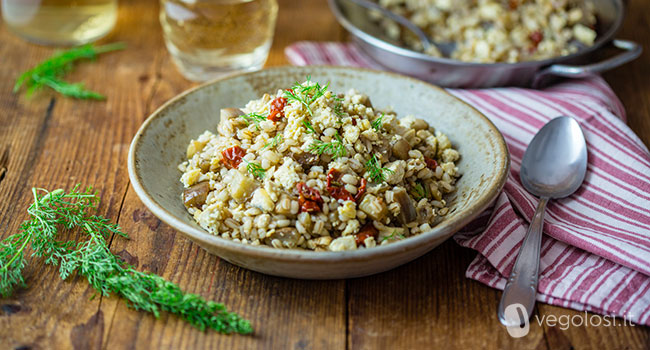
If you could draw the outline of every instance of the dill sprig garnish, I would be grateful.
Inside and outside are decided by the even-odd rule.
[[[204,300],[198,295],[183,292],[179,286],[155,274],[138,271],[110,251],[107,241],[113,234],[128,238],[117,225],[110,223],[107,218],[89,213],[95,210],[100,199],[90,187],[84,191],[80,191],[78,185],[67,193],[61,189],[50,192],[43,189],[32,188],[34,200],[27,211],[31,217],[20,226],[19,232],[0,241],[0,296],[9,297],[16,287],[25,287],[25,282],[22,272],[27,263],[26,258],[28,246],[32,252],[31,256],[45,259],[45,264],[58,265],[60,277],[64,280],[74,274],[84,277],[97,292],[104,296],[115,294],[126,300],[127,305],[135,309],[150,312],[158,319],[162,310],[175,314],[202,331],[209,328],[222,333],[236,333],[248,334],[252,332],[250,323],[234,313],[228,312],[222,304]],[[79,229],[85,237],[85,241],[61,240],[61,232],[74,228]]]
[[[331,155],[333,159],[346,156],[347,155],[347,151],[345,147],[339,134],[337,133],[335,136],[335,140],[328,142],[324,142],[320,140],[316,140],[309,146],[308,151],[314,154],[320,155],[325,154]]]
[[[284,91],[284,96],[287,100],[292,101],[296,101],[303,105],[307,110],[310,115],[313,116],[313,112],[310,105],[320,97],[324,95],[328,88],[329,82],[324,86],[322,86],[316,81],[312,86],[311,81],[311,76],[307,76],[307,81],[302,84],[296,82],[291,88]]]
[[[380,116],[371,123],[372,128],[377,131],[380,131],[383,126],[383,119],[385,115],[385,113],[382,113]]]
[[[257,130],[260,130],[260,127],[259,123],[263,121],[267,120],[267,118],[258,113],[252,112],[251,113],[240,115],[241,119],[242,117],[246,123],[246,125],[254,124],[256,126]]]
[[[386,177],[386,173],[393,173],[393,170],[386,168],[381,168],[381,163],[374,153],[371,158],[366,162],[366,169],[368,174],[371,181],[376,182],[381,182],[385,181]]]
[[[16,81],[13,91],[15,93],[19,91],[23,85],[27,87],[27,92],[28,96],[36,90],[46,86],[66,96],[82,99],[104,99],[105,97],[99,93],[88,90],[80,83],[69,83],[61,79],[65,74],[72,69],[74,62],[83,59],[95,59],[99,54],[122,49],[126,46],[122,43],[115,43],[96,47],[91,44],[85,45],[61,52],[55,54],[48,59],[40,63],[33,68],[21,74]]]
[[[391,235],[383,237],[384,238],[380,241],[383,242],[390,239],[390,240],[394,240],[398,238],[401,239],[405,239],[406,237],[402,234],[398,233],[398,231],[393,231],[391,234]]]
[[[423,186],[421,182],[416,182],[414,186],[411,187],[410,193],[413,197],[414,199],[419,200],[423,198],[428,198],[429,194],[426,186]]]
[[[335,104],[333,112],[334,110],[334,112],[339,118],[343,116],[343,98],[339,97],[340,96],[335,96],[334,99],[336,103]]]
[[[260,179],[260,180],[264,178],[266,173],[266,170],[258,163],[257,163],[246,161],[247,165],[246,167],[248,172],[254,177]]]
[[[310,121],[306,120],[303,120],[302,123],[303,125],[306,129],[308,134],[316,132],[313,127]]]
[[[282,140],[282,134],[278,134],[275,136],[260,149],[263,150],[270,147],[277,147]]]

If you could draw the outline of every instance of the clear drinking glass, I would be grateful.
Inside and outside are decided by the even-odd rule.
[[[196,81],[205,81],[235,71],[250,71],[260,69],[266,60],[272,42],[278,8],[276,0],[161,0],[160,19],[167,48],[180,71],[186,78]]]
[[[117,16],[117,0],[2,0],[2,17],[6,24],[13,32],[27,40],[41,44],[63,46],[78,45],[94,41],[102,37],[111,31],[115,24]]]

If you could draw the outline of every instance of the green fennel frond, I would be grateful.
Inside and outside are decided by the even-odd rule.
[[[107,240],[116,235],[127,237],[117,225],[110,223],[108,219],[91,213],[99,202],[99,197],[90,187],[82,191],[78,185],[68,192],[60,189],[51,192],[36,188],[32,189],[34,201],[27,210],[30,216],[21,226],[19,232],[0,241],[0,296],[9,297],[17,287],[25,287],[25,282],[22,271],[26,264],[27,249],[31,251],[31,256],[44,259],[47,264],[58,265],[60,277],[66,279],[74,274],[85,278],[95,290],[103,295],[115,294],[126,300],[128,305],[134,309],[148,311],[158,318],[161,311],[173,313],[201,330],[210,329],[224,333],[236,333],[248,334],[252,332],[250,323],[236,314],[228,312],[222,304],[204,300],[198,295],[183,292],[177,285],[151,273],[137,271],[111,252]],[[84,233],[84,241],[62,240],[61,232],[75,228]]]
[[[303,120],[302,123],[303,125],[306,129],[308,134],[314,133],[316,132],[313,127],[310,121],[306,120]]]
[[[339,134],[337,133],[335,136],[335,140],[328,142],[324,142],[320,140],[316,140],[309,146],[308,151],[311,153],[319,155],[326,154],[331,155],[333,159],[346,156],[347,155],[347,151],[345,147]]]
[[[371,123],[372,128],[377,131],[380,131],[383,126],[383,119],[385,115],[385,113],[381,113],[383,114],[380,116]]]
[[[282,134],[278,134],[275,136],[268,142],[263,146],[261,150],[263,150],[267,148],[273,148],[278,146],[282,140]]]
[[[246,125],[254,124],[259,131],[260,127],[259,123],[268,119],[264,116],[258,113],[253,112],[246,114],[240,115],[241,119],[242,117],[246,123]]]
[[[302,106],[303,105],[310,115],[313,116],[313,112],[310,105],[320,97],[324,95],[329,86],[329,81],[325,86],[321,86],[317,81],[313,85],[311,81],[311,76],[307,76],[307,81],[302,84],[296,82],[291,88],[284,91],[284,96],[287,100],[299,102]]]
[[[14,93],[18,92],[24,85],[27,88],[28,94],[38,89],[45,87],[49,87],[66,96],[82,99],[103,99],[102,95],[85,89],[82,84],[75,84],[66,82],[61,79],[66,73],[72,69],[74,62],[83,59],[95,59],[99,54],[122,49],[126,46],[122,43],[115,43],[96,47],[91,44],[81,46],[57,53],[33,68],[21,74],[17,79],[13,89]]]
[[[266,170],[258,163],[250,162],[246,161],[247,165],[246,167],[248,172],[254,177],[259,179],[263,179],[264,178],[266,174]]]
[[[375,156],[377,155],[373,155],[366,163],[366,170],[368,174],[371,181],[376,182],[381,182],[385,181],[386,177],[386,173],[393,173],[393,170],[386,168],[382,168],[379,159]]]

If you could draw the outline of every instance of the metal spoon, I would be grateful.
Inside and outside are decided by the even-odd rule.
[[[517,327],[525,323],[532,315],[535,304],[538,280],[540,253],[543,223],[546,204],[550,199],[567,197],[579,188],[585,177],[587,165],[587,150],[585,138],[579,125],[572,117],[558,117],[547,123],[534,137],[524,154],[520,171],[521,182],[528,191],[541,198],[522,244],[511,274],[505,287],[498,309],[498,316],[501,323],[510,327]],[[515,310],[523,305],[525,321]]]
[[[455,43],[438,43],[430,39],[427,34],[422,31],[418,26],[406,18],[389,10],[386,8],[374,2],[367,0],[348,0],[358,5],[371,10],[375,10],[381,12],[386,17],[402,25],[415,34],[419,39],[425,51],[426,51],[432,46],[436,47],[444,57],[449,57],[455,48]]]

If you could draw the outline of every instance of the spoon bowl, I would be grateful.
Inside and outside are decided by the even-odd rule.
[[[571,117],[558,117],[547,123],[534,137],[524,154],[520,171],[521,182],[528,191],[541,198],[538,205],[522,244],[510,276],[506,284],[498,310],[498,316],[501,323],[515,331],[529,319],[534,309],[537,291],[541,242],[545,209],[549,199],[567,197],[576,191],[582,183],[586,174],[587,164],[587,148],[585,139],[579,124]]]
[[[558,117],[547,123],[535,136],[528,147],[523,158],[520,173],[520,178],[523,185],[529,192],[539,197],[560,198],[569,196],[579,188],[585,178],[587,163],[587,149],[585,140],[579,124],[571,117]]]

